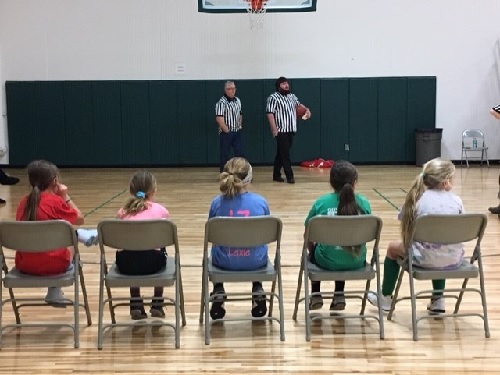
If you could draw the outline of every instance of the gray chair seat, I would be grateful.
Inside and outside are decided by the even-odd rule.
[[[128,287],[140,285],[144,287],[167,286],[171,286],[175,284],[175,264],[170,258],[165,268],[158,273],[147,275],[125,275],[120,273],[115,263],[112,264],[106,276],[106,281],[109,287]]]
[[[369,263],[365,263],[365,266],[358,269],[346,271],[333,271],[324,269],[315,264],[308,261],[309,279],[312,281],[323,281],[346,280],[364,280],[373,279],[376,275],[376,273],[372,266]]]
[[[74,268],[61,275],[47,276],[39,276],[29,275],[21,272],[14,267],[5,276],[3,280],[5,288],[33,288],[34,283],[39,287],[65,287],[73,285],[74,279]]]
[[[479,274],[479,270],[476,265],[472,264],[468,261],[464,260],[458,268],[451,269],[445,270],[447,279],[458,279],[477,278]],[[417,267],[413,266],[413,275],[415,279],[420,280],[430,280],[437,279],[441,278],[443,274],[443,270],[427,269]]]
[[[268,259],[267,265],[265,267],[250,271],[233,271],[222,269],[212,264],[212,259],[209,257],[208,266],[209,281],[216,283],[223,282],[251,282],[256,280],[265,281],[273,281],[276,276],[276,271],[272,262]]]

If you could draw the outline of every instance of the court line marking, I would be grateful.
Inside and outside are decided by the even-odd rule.
[[[378,190],[376,189],[378,188],[373,188],[373,192],[374,191],[382,198],[387,202],[394,208],[398,211],[400,211],[400,208],[396,206],[393,202]],[[404,190],[400,188],[400,190],[404,191]]]
[[[97,211],[99,209],[103,207],[115,199],[120,196],[128,190],[127,188],[115,195],[109,199],[105,201],[85,214],[84,213],[84,217],[86,217]]]

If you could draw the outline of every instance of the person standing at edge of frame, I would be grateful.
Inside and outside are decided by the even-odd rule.
[[[500,120],[500,104],[496,106],[491,108],[490,110],[490,114],[498,120]],[[500,219],[500,204],[497,206],[489,207],[488,210],[493,214],[498,214]],[[497,197],[499,200],[500,198],[500,174],[499,176],[499,191]]]
[[[17,184],[20,180],[19,178],[7,175],[3,170],[3,169],[0,168],[0,184],[3,185],[13,185]],[[3,204],[7,202],[2,198],[0,198],[0,204]]]
[[[227,80],[224,86],[224,94],[215,105],[216,119],[219,129],[220,151],[220,172],[222,173],[225,165],[230,158],[230,152],[233,147],[234,157],[244,157],[242,130],[242,123],[243,119],[241,102],[239,98],[235,96],[236,92],[236,87],[234,81]]]
[[[298,98],[291,91],[287,78],[283,77],[279,77],[275,83],[276,91],[267,98],[266,111],[273,137],[276,139],[277,147],[274,163],[273,176],[273,181],[278,182],[285,182],[281,175],[281,168],[283,168],[286,177],[287,183],[293,184],[295,183],[293,171],[291,165],[290,151],[293,143],[293,138],[297,130],[297,109],[300,108],[304,113],[303,119],[308,119],[312,116],[309,109],[299,102]]]

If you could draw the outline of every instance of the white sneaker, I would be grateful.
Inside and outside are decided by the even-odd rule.
[[[440,297],[438,298],[432,298],[430,303],[428,304],[427,309],[429,313],[429,314],[433,315],[438,314],[444,314],[445,312],[445,298]]]
[[[79,228],[81,229],[77,229],[77,231],[78,241],[85,244],[88,247],[93,246],[98,244],[98,233],[96,229],[87,229]]]
[[[58,287],[49,287],[45,298],[45,302],[51,305],[58,307],[65,307],[68,302],[65,297],[63,291]]]
[[[384,312],[389,312],[391,308],[392,302],[392,297],[390,296],[383,296],[382,294],[381,299],[381,307]],[[370,292],[369,291],[367,298],[370,303],[374,306],[378,308],[378,298],[376,293]]]

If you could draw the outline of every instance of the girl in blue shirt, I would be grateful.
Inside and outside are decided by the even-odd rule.
[[[225,165],[220,177],[220,188],[221,194],[213,199],[209,213],[209,218],[221,216],[230,217],[244,217],[270,215],[269,207],[265,198],[258,194],[247,191],[252,179],[252,167],[246,159],[239,157],[231,158]],[[229,270],[240,270],[245,271],[258,269],[266,266],[268,258],[268,249],[266,245],[248,249],[240,249],[214,245],[211,251],[212,264],[217,267]],[[212,294],[214,298],[210,311],[211,319],[222,319],[225,315],[224,303],[225,291],[222,283],[215,283]],[[265,295],[254,296],[252,303],[252,317],[263,317],[267,311]],[[252,293],[264,293],[262,283],[258,281],[253,281]]]

